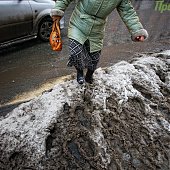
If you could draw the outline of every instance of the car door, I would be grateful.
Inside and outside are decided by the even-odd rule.
[[[14,39],[24,36],[31,33],[33,26],[33,19],[31,6],[27,0],[0,0],[0,43]]]

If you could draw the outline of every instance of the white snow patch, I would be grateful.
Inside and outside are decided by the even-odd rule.
[[[77,103],[82,101],[82,95],[84,92],[85,86],[81,86],[77,84],[76,80],[72,80],[62,83],[56,85],[51,92],[47,92],[40,96],[34,99],[29,102],[22,104],[11,112],[8,116],[0,121],[0,134],[3,139],[3,147],[5,148],[5,152],[9,154],[13,150],[21,149],[21,147],[23,151],[26,143],[27,147],[34,148],[35,152],[35,156],[39,154],[44,154],[45,150],[45,140],[49,134],[49,127],[53,126],[56,123],[58,116],[62,114],[63,110],[63,106],[66,102],[70,106],[77,102]],[[95,80],[93,89],[92,100],[97,109],[101,111],[103,110],[107,111],[106,101],[112,94],[116,94],[116,100],[118,100],[120,111],[123,104],[132,98],[139,97],[142,101],[146,100],[142,93],[137,89],[135,88],[135,84],[139,86],[144,89],[154,97],[161,100],[164,98],[163,94],[161,92],[160,86],[167,86],[167,84],[162,82],[159,77],[156,73],[156,71],[161,70],[167,72],[169,68],[164,61],[160,58],[146,56],[130,63],[123,61],[116,64],[108,68],[104,69],[98,68],[93,76]],[[106,165],[110,163],[110,157],[107,153],[107,144],[101,131],[101,119],[98,114],[94,115],[98,121],[98,127],[91,133],[91,137],[98,145],[101,151],[103,150],[105,153],[105,158],[101,153],[100,155],[103,161]],[[170,124],[163,117],[161,120],[163,126],[166,130],[170,131]],[[152,123],[152,121],[147,120],[143,120],[147,125],[152,124],[151,132],[157,125]],[[170,49],[164,53],[170,55]],[[5,144],[9,144],[12,146],[9,147]],[[22,138],[22,141],[17,139]],[[30,151],[31,154],[31,148]]]
[[[170,50],[166,50],[164,51],[157,54],[162,54],[170,56]]]

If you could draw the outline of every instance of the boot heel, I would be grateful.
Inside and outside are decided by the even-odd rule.
[[[81,70],[77,69],[77,81],[79,84],[83,84],[84,82],[84,77],[83,70]]]
[[[94,71],[93,70],[89,70],[88,68],[85,78],[85,81],[90,84],[94,83],[93,82],[93,75]]]

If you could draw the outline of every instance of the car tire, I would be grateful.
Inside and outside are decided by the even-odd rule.
[[[48,18],[44,19],[40,22],[38,30],[38,37],[43,41],[49,41],[50,34],[52,29],[52,23],[53,23],[51,18]]]

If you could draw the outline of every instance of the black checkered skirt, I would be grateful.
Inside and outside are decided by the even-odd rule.
[[[83,45],[81,44],[77,41],[73,39],[69,39],[69,52],[70,52],[69,56],[69,60],[67,64],[69,67],[75,66],[76,69],[83,69],[87,68],[91,70],[95,70],[97,68],[97,64],[98,64],[100,58],[101,50],[99,51],[90,53],[90,43],[88,39]]]

